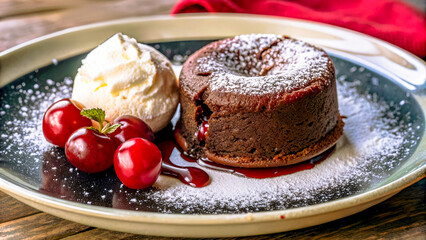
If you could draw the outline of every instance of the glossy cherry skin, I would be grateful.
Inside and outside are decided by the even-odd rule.
[[[117,142],[117,146],[126,141],[132,138],[140,137],[152,142],[155,140],[153,131],[144,121],[137,117],[130,115],[122,115],[114,120],[113,124],[120,124],[120,127],[118,128],[112,133],[109,135]]]
[[[80,128],[71,135],[66,144],[65,151],[66,156],[69,162],[80,170],[87,173],[97,173],[105,170],[112,166],[116,148],[116,144],[109,136],[95,132],[96,131],[86,128]]]
[[[42,124],[44,137],[45,137],[47,141],[62,148],[64,148],[67,141],[73,132],[82,127],[92,126],[91,120],[81,115],[80,113],[84,106],[77,101],[69,99],[63,99],[56,102],[50,106],[47,110],[44,115]]]
[[[121,181],[126,187],[134,189],[141,189],[149,187],[154,184],[161,172],[162,156],[160,151],[156,145],[146,139],[140,138],[133,138],[121,144],[116,151],[114,158],[114,166],[116,174]]]

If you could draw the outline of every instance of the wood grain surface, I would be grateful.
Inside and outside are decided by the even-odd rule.
[[[0,0],[0,51],[28,40],[71,27],[97,22],[122,18],[148,15],[163,14],[168,14],[176,0],[122,0],[118,1],[108,0],[8,0]]]
[[[163,14],[168,14],[176,0],[121,0],[117,1],[109,0],[0,0],[0,51],[40,36],[71,27],[90,23],[127,17]],[[357,214],[325,224],[304,229],[269,235],[229,239],[389,239],[426,239],[425,178],[384,202]],[[65,239],[69,240],[86,239],[168,239],[160,237],[144,236],[105,230],[87,226],[61,219],[39,211],[21,203],[0,191],[0,239]]]

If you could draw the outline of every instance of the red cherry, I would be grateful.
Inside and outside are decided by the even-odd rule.
[[[67,141],[71,134],[76,130],[82,127],[92,126],[91,120],[79,114],[84,107],[83,104],[71,99],[63,99],[56,102],[50,106],[47,110],[44,115],[42,124],[44,137],[51,143],[60,147],[64,148]]]
[[[162,156],[160,151],[156,145],[146,139],[140,138],[133,138],[120,145],[115,154],[114,159],[114,166],[116,174],[123,184],[129,188],[138,189],[146,188],[152,186],[155,182],[160,174],[161,170]]]
[[[109,136],[95,132],[94,130],[87,128],[80,128],[71,135],[66,144],[65,151],[66,156],[69,162],[80,170],[87,173],[95,173],[103,171],[112,166],[116,147],[115,143]]]
[[[119,117],[114,120],[114,124],[120,124],[120,127],[109,135],[117,142],[117,146],[126,141],[132,138],[140,137],[148,140],[149,141],[154,142],[154,134],[150,127],[142,120],[134,116],[130,115],[124,115]]]

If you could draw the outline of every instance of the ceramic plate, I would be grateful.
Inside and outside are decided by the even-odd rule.
[[[30,41],[0,53],[0,189],[24,203],[51,214],[76,222],[106,229],[150,235],[196,237],[214,237],[243,236],[272,233],[312,226],[354,214],[387,199],[422,178],[425,173],[426,146],[425,133],[426,83],[426,67],[423,61],[396,47],[379,40],[351,31],[316,23],[282,18],[258,17],[243,15],[218,14],[214,15],[191,15],[172,17],[133,18],[73,28]],[[187,56],[213,40],[252,32],[284,34],[313,43],[326,49],[336,66],[340,112],[346,117],[345,134],[337,143],[335,152],[325,160],[309,169],[278,177],[263,179],[244,178],[235,174],[203,168],[212,178],[211,184],[203,188],[192,188],[171,177],[162,176],[152,188],[137,191],[128,189],[121,184],[111,169],[103,173],[90,175],[73,168],[65,159],[63,150],[48,144],[43,138],[40,121],[46,108],[57,99],[71,96],[73,78],[86,53],[117,32],[123,32],[160,50],[174,63],[176,72]],[[172,154],[177,164],[198,166],[180,158],[179,151],[173,150]],[[161,134],[170,134],[171,126]]]

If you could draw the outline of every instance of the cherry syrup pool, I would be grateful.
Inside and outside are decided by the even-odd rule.
[[[335,150],[335,146],[334,146],[322,153],[308,160],[301,163],[282,167],[264,168],[243,168],[227,166],[216,163],[207,159],[197,159],[187,155],[185,153],[178,145],[174,139],[173,134],[167,133],[167,136],[157,143],[162,153],[163,159],[162,174],[178,178],[181,182],[194,187],[203,187],[208,185],[211,181],[210,177],[206,172],[199,168],[194,167],[182,166],[180,162],[197,163],[199,166],[211,169],[231,173],[243,177],[260,179],[277,177],[294,173],[305,170],[311,169],[316,165],[320,163],[331,155]],[[179,154],[171,154],[175,151],[179,152]]]

